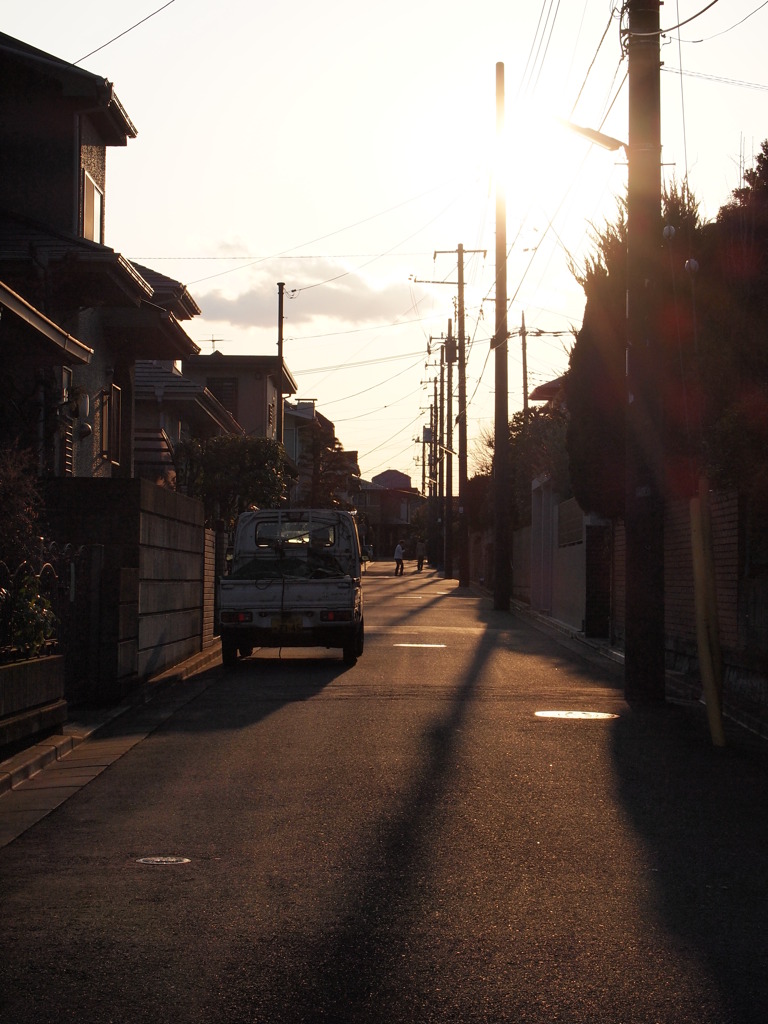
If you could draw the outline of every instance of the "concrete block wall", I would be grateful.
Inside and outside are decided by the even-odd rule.
[[[202,650],[205,594],[214,584],[205,578],[205,535],[202,504],[140,478],[121,480],[79,478],[51,481],[45,497],[52,536],[77,546],[101,545],[103,552],[98,609],[84,625],[82,643],[91,651],[79,660],[88,667],[87,676],[67,683],[77,701],[109,703],[121,699],[142,680]]]
[[[159,487],[148,481],[137,481],[141,486],[139,534],[137,675],[142,679],[184,660],[202,649],[203,620],[204,536],[203,510],[200,503]]]

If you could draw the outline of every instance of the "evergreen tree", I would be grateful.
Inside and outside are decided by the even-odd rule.
[[[307,426],[301,428],[301,446],[299,460],[299,490],[296,501],[301,506],[315,508],[339,508],[348,510],[353,507],[353,497],[359,487],[359,470],[355,453],[345,452],[333,429],[331,422],[317,414]]]
[[[230,527],[239,513],[252,506],[267,508],[278,507],[285,496],[287,474],[284,449],[278,442],[266,438],[234,436],[230,435],[205,439],[191,439],[175,446],[174,457],[179,483],[179,490],[202,501],[205,509],[206,525],[211,526],[220,518]]]
[[[574,494],[584,510],[611,517],[624,514],[626,415],[626,349],[627,229],[626,200],[620,200],[616,222],[594,233],[595,253],[576,277],[586,293],[584,320],[571,353],[565,389],[569,419],[567,443]],[[661,485],[666,494],[689,494],[692,486],[692,461],[700,445],[692,412],[700,404],[695,391],[699,376],[695,347],[695,324],[683,268],[698,244],[700,231],[697,204],[686,188],[672,184],[663,197],[659,231],[657,279],[651,283],[655,311],[653,337],[656,381],[663,422],[664,454]]]
[[[721,487],[730,487],[763,500],[768,500],[768,468],[764,454],[768,448],[768,214],[768,141],[764,141],[754,167],[744,173],[745,185],[734,190],[729,201],[720,209],[716,222],[707,228],[696,289],[702,379],[706,397],[702,412],[702,426],[707,469],[714,482]]]

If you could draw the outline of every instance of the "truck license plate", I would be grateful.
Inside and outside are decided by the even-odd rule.
[[[272,629],[284,633],[301,632],[303,625],[302,617],[295,615],[287,615],[285,616],[274,616],[271,621]]]

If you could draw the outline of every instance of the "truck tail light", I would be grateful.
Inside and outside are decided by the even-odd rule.
[[[250,611],[222,611],[220,615],[220,622],[223,624],[236,624],[251,623],[253,620],[253,613]]]
[[[328,622],[347,622],[352,621],[353,614],[351,609],[334,610],[330,609],[328,610],[321,610],[320,617],[321,621]]]

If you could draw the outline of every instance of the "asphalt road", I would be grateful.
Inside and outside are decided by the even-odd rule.
[[[0,851],[3,918],[0,943],[1,1024],[189,1022],[356,1022],[696,1024],[743,1024],[768,1020],[767,818],[768,762],[764,743],[731,728],[726,751],[712,749],[700,707],[628,708],[616,669],[593,660],[432,573],[390,576],[391,566],[374,565],[365,578],[367,650],[354,668],[345,668],[336,652],[258,652],[229,671],[218,667],[123,716],[32,782],[29,800],[63,786],[69,799]]]

